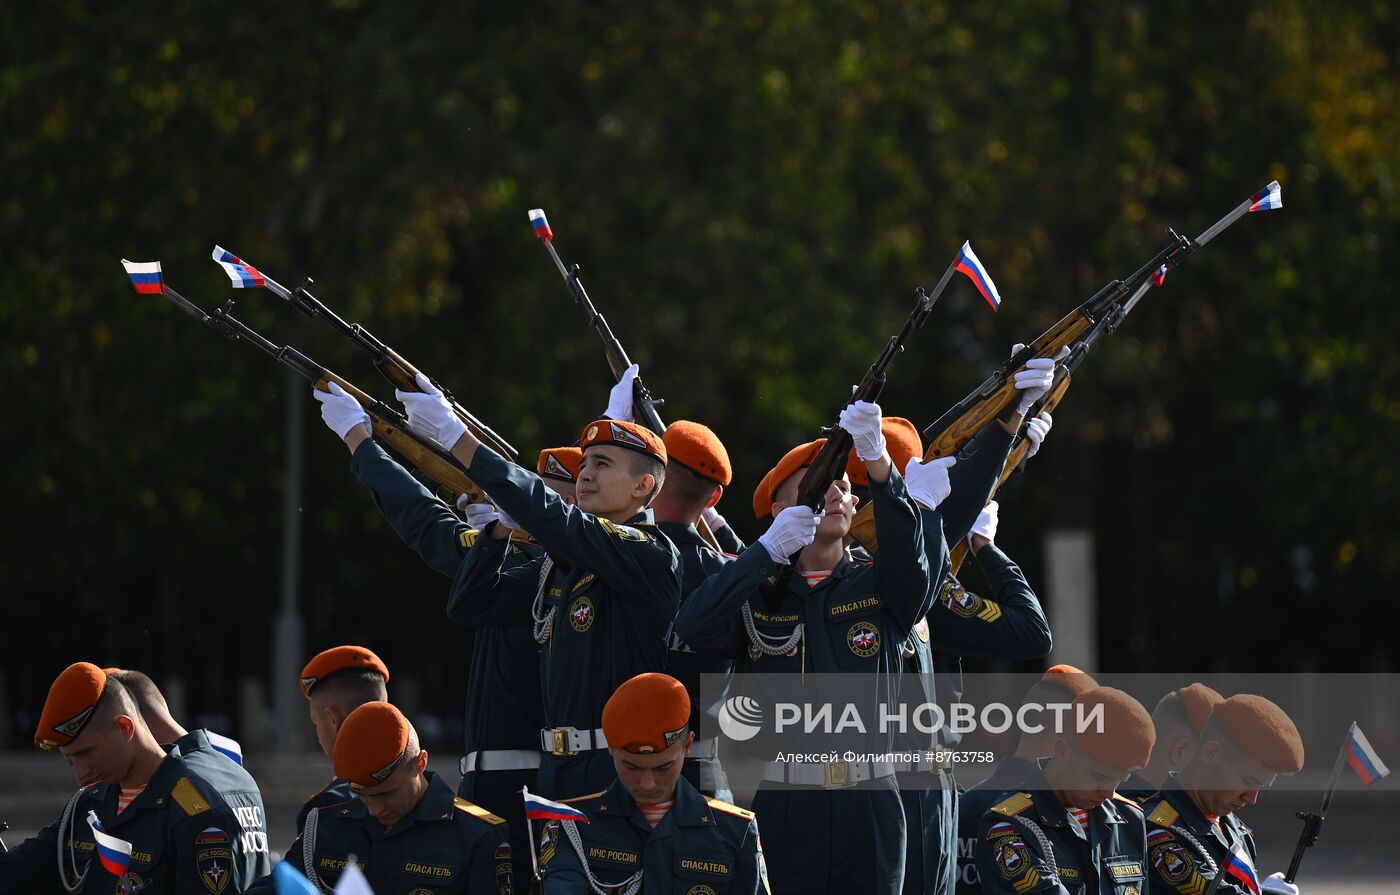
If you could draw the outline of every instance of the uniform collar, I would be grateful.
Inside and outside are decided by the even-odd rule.
[[[705,541],[694,524],[682,522],[663,521],[656,523],[657,528],[677,545],[700,546],[713,549],[709,543]]]
[[[1071,829],[1078,834],[1085,832],[1071,813],[1071,809],[1062,805],[1045,778],[1044,770],[1046,759],[1036,764],[1034,771],[1028,770],[1026,779],[1021,789],[1030,792],[1037,810],[1045,821],[1053,826]],[[1111,797],[1098,807],[1087,812],[1091,822],[1097,817],[1102,823],[1116,825],[1125,822],[1119,813],[1113,799]]]
[[[654,838],[663,838],[676,833],[675,828],[715,827],[716,823],[712,811],[702,795],[683,777],[679,777],[671,806],[666,815],[657,827],[652,828],[633,799],[620,782],[615,780],[604,792],[597,810],[604,815],[631,819],[634,825],[638,825]]]
[[[186,774],[186,770],[181,745],[187,738],[183,738],[175,744],[161,746],[166,753],[165,759],[161,762],[141,793],[128,805],[127,809],[118,813],[108,826],[112,829],[118,828],[138,816],[141,811],[166,807],[170,800],[172,791]],[[109,793],[104,793],[104,798],[111,798],[114,804],[121,789],[120,784],[109,784]]]
[[[1210,836],[1226,848],[1231,847],[1230,837],[1224,832],[1228,830],[1241,840],[1251,831],[1233,813],[1220,816],[1220,829],[1211,823],[1187,792],[1174,786],[1176,775],[1173,773],[1164,784],[1162,792],[1165,799],[1177,812],[1189,831],[1199,836]]]
[[[201,728],[189,732],[177,739],[173,745],[179,749],[181,754],[186,756],[196,751],[209,750],[213,748],[205,730]]]

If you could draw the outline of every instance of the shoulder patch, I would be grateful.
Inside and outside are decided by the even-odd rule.
[[[645,542],[654,540],[656,536],[654,531],[645,531],[629,525],[619,525],[604,517],[599,516],[598,521],[601,527],[610,534],[622,540],[637,542]]]
[[[454,807],[458,810],[468,813],[477,818],[493,825],[505,824],[505,820],[484,808],[458,796],[454,801]]]
[[[1171,806],[1168,802],[1164,800],[1147,816],[1147,822],[1163,827],[1170,827],[1180,816],[1178,811]]]
[[[172,789],[171,794],[172,799],[177,803],[187,816],[194,816],[211,810],[211,805],[200,793],[191,780],[187,777],[182,777]]]
[[[1021,814],[1033,805],[1033,799],[1028,793],[1018,792],[993,807],[991,811],[1006,816],[1015,816]]]
[[[474,529],[464,529],[458,536],[460,546],[465,549],[471,549],[475,544],[480,532]]]
[[[568,798],[558,800],[566,804],[573,804],[602,797],[606,790],[590,794]]]
[[[754,812],[742,808],[736,805],[711,797],[705,797],[705,800],[712,809],[728,814],[739,817],[745,820],[753,820],[756,816]]]

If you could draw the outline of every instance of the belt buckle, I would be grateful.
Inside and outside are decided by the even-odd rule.
[[[825,778],[824,787],[829,788],[842,788],[854,785],[851,776],[850,762],[842,761],[824,764]]]
[[[569,734],[576,732],[576,728],[568,727],[550,729],[552,746],[551,754],[557,757],[572,756],[578,754],[569,748]]]

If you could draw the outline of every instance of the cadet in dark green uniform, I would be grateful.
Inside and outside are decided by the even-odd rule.
[[[366,703],[387,700],[388,669],[381,659],[368,648],[351,644],[328,649],[316,655],[303,667],[298,683],[308,702],[309,714],[320,748],[327,759],[332,760],[339,729],[351,712]],[[351,797],[347,781],[334,775],[329,783],[305,802],[297,814],[296,829],[301,830],[309,812],[322,805],[343,803]]]
[[[586,815],[589,822],[551,821],[545,829],[541,857],[547,895],[590,895],[601,887],[624,893],[648,892],[721,893],[748,895],[768,891],[758,830],[753,814],[726,802],[702,796],[681,774],[682,758],[695,737],[689,729],[690,705],[685,686],[668,675],[648,672],[623,684],[607,702],[602,719],[617,777],[603,792],[567,800]]]
[[[984,815],[1003,798],[1005,792],[1018,790],[1040,775],[1039,760],[1053,756],[1059,734],[1048,724],[1038,733],[1022,731],[1014,753],[1000,759],[990,776],[961,791],[958,802],[957,891],[961,895],[978,895],[982,892],[975,855],[978,829]],[[1089,675],[1072,666],[1060,664],[1051,667],[1025,694],[1021,704],[1045,705],[1069,703],[1080,693],[1098,688],[1098,683]]]
[[[540,649],[546,728],[540,731],[543,756],[535,789],[550,799],[601,790],[613,776],[600,723],[603,706],[615,687],[637,674],[665,667],[668,634],[679,603],[681,558],[668,538],[655,529],[647,509],[664,482],[666,451],[661,439],[642,426],[604,419],[586,426],[579,443],[584,452],[575,507],[564,502],[534,474],[502,459],[468,432],[430,382],[420,376],[423,393],[398,393],[416,430],[430,432],[462,462],[470,478],[549,552],[539,564],[505,569],[503,540],[477,537],[454,581],[454,598],[464,595],[462,612],[478,611],[480,623],[508,623],[528,611]]]
[[[241,767],[228,760],[194,769],[176,744],[162,748],[151,734],[124,685],[90,663],[76,663],[60,674],[49,691],[34,740],[39,749],[62,751],[79,779],[98,781],[72,795],[59,820],[33,838],[0,855],[0,893],[98,892],[240,892],[270,869],[261,799],[256,784]],[[97,858],[95,823],[104,834],[130,845],[129,859],[112,864]]]
[[[1144,895],[1147,891],[1147,855],[1142,813],[1132,801],[1115,795],[1114,787],[1148,760],[1154,737],[1149,714],[1137,701],[1122,691],[1104,687],[1083,692],[1073,700],[1074,711],[1066,718],[1073,731],[1057,738],[1054,754],[985,814],[979,826],[976,857],[982,891],[988,895],[1044,893],[1099,895]],[[1098,711],[1101,722],[1078,732],[1076,718],[1093,719]]]
[[[930,568],[924,552],[923,515],[886,452],[878,405],[861,402],[847,407],[839,418],[867,466],[880,550],[875,560],[852,558],[844,545],[856,504],[844,475],[828,489],[824,516],[795,504],[800,474],[825,444],[821,440],[794,448],[765,477],[754,497],[759,517],[774,513],[769,531],[688,598],[676,620],[676,635],[695,648],[739,654],[738,671],[751,673],[846,672],[882,675],[875,687],[882,692],[897,690],[901,646],[931,602]],[[766,845],[774,891],[899,892],[902,884],[906,826],[892,767],[888,762],[768,765],[754,807],[769,831]],[[910,464],[927,492],[942,491],[926,499],[934,506],[947,492],[946,461],[928,465]],[[776,607],[768,605],[763,588],[799,549],[802,553]]]
[[[1142,803],[1160,791],[1171,775],[1181,770],[1195,753],[1201,732],[1214,709],[1224,698],[1220,693],[1200,683],[1194,683],[1164,695],[1154,709],[1152,715],[1157,738],[1151,758],[1144,768],[1130,777],[1118,790],[1120,794]]]
[[[682,563],[681,603],[707,579],[735,557],[719,551],[701,536],[697,526],[706,510],[717,502],[732,479],[732,467],[725,447],[712,430],[698,423],[680,420],[669,425],[663,437],[668,456],[665,483],[653,506],[657,527],[678,548]],[[718,712],[727,694],[729,678],[733,676],[733,656],[695,651],[672,633],[668,642],[667,671],[685,685],[691,704],[690,730],[697,738],[685,757],[683,775],[701,794],[727,800],[733,799],[718,753]],[[726,683],[715,686],[707,703],[701,698],[701,675],[707,674]]]
[[[544,725],[538,651],[527,624],[506,626],[477,624],[470,613],[460,613],[461,594],[454,592],[447,603],[447,618],[474,631],[465,710],[464,744],[459,766],[462,776],[457,793],[511,822],[518,882],[523,891],[530,874],[519,789],[534,783],[540,761],[539,731]],[[352,455],[351,469],[404,543],[417,553],[424,563],[450,580],[458,573],[466,554],[481,532],[499,519],[499,511],[491,504],[471,504],[460,496],[457,509],[466,515],[466,523],[383,450],[372,438],[363,408],[336,386],[331,392],[313,391],[328,426],[343,438]],[[543,481],[567,502],[573,502],[581,452],[575,447],[549,448],[539,454],[537,469]],[[506,566],[526,565],[543,559],[539,545],[518,539],[503,546]]]
[[[1142,804],[1147,818],[1148,855],[1153,894],[1202,895],[1209,887],[1221,895],[1246,895],[1250,890],[1223,872],[1232,850],[1254,867],[1258,858],[1252,831],[1235,814],[1258,800],[1260,790],[1271,785],[1279,775],[1294,774],[1303,768],[1304,750],[1296,726],[1280,708],[1260,695],[1237,695],[1217,704],[1202,730],[1199,747],[1180,772],[1169,779],[1163,790]],[[1298,892],[1276,873],[1266,879],[1256,873],[1264,892]]]
[[[356,860],[376,895],[409,895],[416,892],[509,894],[512,890],[511,848],[505,821],[456,795],[441,777],[427,769],[428,753],[421,749],[416,731],[398,709],[385,702],[370,702],[353,711],[342,726],[334,748],[334,772],[348,783],[354,798],[344,803],[320,806],[311,812],[285,859],[322,891],[331,892],[352,855]],[[277,892],[275,878],[269,874],[251,890],[262,895]]]

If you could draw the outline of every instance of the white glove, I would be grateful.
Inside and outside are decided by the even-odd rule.
[[[1035,456],[1053,424],[1053,418],[1047,410],[1028,422],[1026,436],[1031,445],[1027,453],[1027,458]]]
[[[998,523],[999,504],[994,500],[988,503],[979,514],[977,518],[969,532],[969,542],[972,535],[981,535],[990,541],[994,541]]]
[[[819,524],[824,516],[824,512],[814,512],[807,505],[798,505],[785,509],[778,513],[769,529],[758,539],[775,563],[786,565],[790,562],[789,557],[813,542]]]
[[[418,373],[415,380],[422,392],[407,392],[396,389],[395,396],[406,407],[409,426],[417,433],[435,441],[449,451],[466,431],[466,427],[443,395],[428,379],[424,374]]]
[[[711,532],[716,532],[723,528],[727,525],[725,518],[712,507],[706,507],[702,512],[701,516],[702,520],[708,527]]]
[[[634,383],[640,367],[634,363],[627,368],[610,391],[609,400],[605,415],[609,419],[630,422],[634,421],[633,414],[634,402]]]
[[[882,413],[878,404],[862,401],[858,401],[847,406],[841,411],[838,421],[839,427],[851,435],[857,456],[863,461],[872,461],[880,459],[885,454],[886,442],[881,425]]]
[[[1266,895],[1300,895],[1299,887],[1295,884],[1287,882],[1282,872],[1274,872],[1262,883],[1262,892]]]
[[[956,457],[948,456],[929,461],[914,458],[909,461],[904,474],[907,491],[912,498],[927,509],[935,509],[952,492],[949,471],[957,462]]]
[[[1036,357],[1028,361],[1024,368],[1014,375],[1015,386],[1022,391],[1021,398],[1017,408],[1017,413],[1023,415],[1031,409],[1032,405],[1049,391],[1053,383],[1054,371],[1057,361],[1068,356],[1069,349],[1066,345],[1055,358]],[[1013,356],[1026,346],[1018,342],[1012,349]]]
[[[321,416],[326,425],[342,439],[357,425],[370,423],[370,419],[364,408],[337,383],[329,382],[328,391],[313,389],[313,396],[321,405]]]
[[[498,509],[491,503],[473,503],[470,496],[463,494],[457,498],[456,503],[457,509],[464,514],[465,519],[470,528],[479,531],[484,530],[486,525],[499,519]]]

